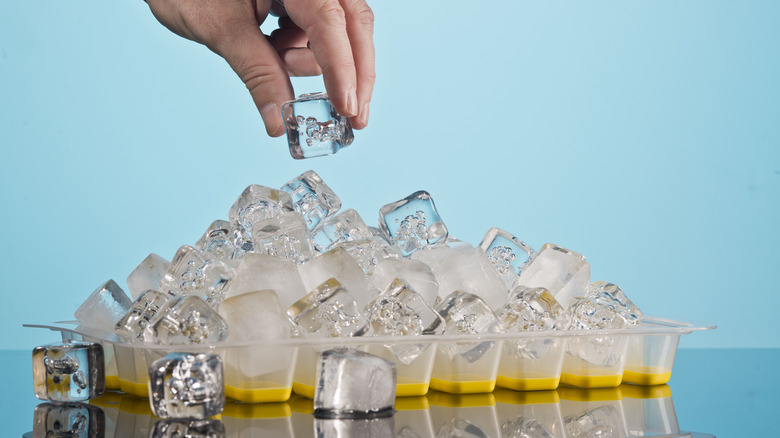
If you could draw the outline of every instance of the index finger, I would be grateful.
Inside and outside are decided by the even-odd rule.
[[[357,86],[357,95],[359,107],[357,116],[353,122],[353,127],[360,130],[368,124],[369,104],[375,83],[375,54],[373,41],[374,23],[374,17],[373,12],[365,0],[340,0],[345,11],[347,22],[347,32],[351,43],[352,53],[356,68]]]

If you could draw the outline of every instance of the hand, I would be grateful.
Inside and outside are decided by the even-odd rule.
[[[322,74],[327,92],[337,111],[350,119],[354,128],[361,129],[367,125],[371,98],[375,77],[373,35],[373,12],[364,0],[285,0],[283,9],[275,0],[146,0],[152,12],[165,27],[182,37],[201,43],[224,58],[246,85],[263,119],[268,134],[275,137],[285,133],[281,112],[281,104],[294,98],[290,76],[312,76]],[[268,36],[263,35],[259,28],[273,8],[275,14],[280,15],[278,28]]]

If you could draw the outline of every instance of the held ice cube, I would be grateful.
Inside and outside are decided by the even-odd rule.
[[[224,320],[212,307],[199,297],[191,296],[187,297],[173,297],[164,305],[145,329],[143,336],[146,343],[177,345],[178,344],[188,344],[215,343],[226,339],[228,335],[228,326]]]
[[[160,291],[173,296],[199,296],[216,309],[225,297],[229,283],[233,279],[234,269],[215,258],[211,254],[197,249],[191,246],[183,245],[177,252],[172,260],[171,265],[160,284]]]
[[[169,300],[169,296],[155,290],[147,290],[136,298],[127,314],[118,321],[115,327],[115,332],[125,341],[133,342],[143,337],[144,331],[160,310],[165,304]]]
[[[196,243],[195,247],[200,250],[210,253],[219,260],[227,260],[232,257],[236,249],[232,239],[232,230],[229,222],[222,220],[215,220],[209,227],[204,234]]]
[[[212,419],[205,419],[199,420],[187,418],[181,419],[166,419],[157,421],[154,425],[154,429],[149,437],[154,438],[225,438],[225,428],[223,424],[220,420]]]
[[[306,288],[296,265],[293,261],[264,254],[248,254],[241,262],[236,271],[235,277],[228,291],[227,298],[234,297],[249,292],[261,290],[274,290],[278,295],[283,309],[287,309],[291,305],[306,294],[309,289]]]
[[[455,291],[448,296],[436,307],[436,311],[441,315],[445,322],[445,334],[454,334],[503,333],[504,329],[500,321],[486,303],[476,295],[462,291]],[[451,359],[459,354],[470,363],[476,362],[495,344],[492,340],[482,342],[461,342],[451,345],[448,352]]]
[[[363,309],[369,300],[368,285],[362,268],[344,248],[337,247],[332,250],[322,254],[299,266],[299,271],[307,292],[311,291],[329,279],[334,278],[345,287],[356,301],[358,308]]]
[[[448,236],[448,232],[437,211],[431,195],[425,191],[418,191],[403,199],[383,206],[380,210],[380,227],[390,240],[400,247],[403,255],[407,256],[418,250],[437,243],[443,243]]]
[[[205,353],[199,354],[171,353],[151,363],[149,371],[149,386],[150,402],[153,414],[161,418],[180,418],[191,417],[197,419],[204,419],[221,413],[224,407],[225,401],[223,371],[223,364],[221,359],[218,355]]]
[[[109,332],[113,331],[116,324],[130,309],[132,302],[122,289],[113,280],[109,280],[97,288],[73,314],[82,326],[104,330]]]
[[[35,407],[32,438],[103,438],[105,434],[105,414],[101,408],[94,405],[79,403],[41,403]]]
[[[157,254],[151,253],[135,269],[127,278],[126,282],[131,296],[133,300],[137,299],[139,295],[146,291],[151,289],[158,290],[159,285],[166,272],[170,266],[170,262]]]
[[[369,333],[370,327],[353,297],[336,279],[331,278],[320,285],[300,300],[292,305],[287,311],[288,317],[302,332],[308,335],[339,337],[361,336]]]
[[[259,185],[251,185],[246,188],[235,202],[229,211],[229,219],[233,232],[233,240],[236,250],[233,257],[240,258],[253,250],[251,233],[254,223],[287,212],[295,211],[290,195],[286,192]]]
[[[619,286],[603,281],[596,281],[589,285],[586,297],[600,304],[613,309],[630,325],[640,324],[642,317],[642,313],[640,309],[632,303]]]
[[[546,331],[556,329],[564,330],[568,328],[569,322],[569,315],[548,291],[543,288],[526,288],[522,286],[517,286],[510,295],[506,304],[497,310],[496,314],[508,332]],[[524,339],[505,343],[505,349],[509,349],[508,353],[520,359],[539,359],[543,357],[555,341],[548,338],[536,339]]]
[[[349,146],[354,140],[353,131],[348,119],[337,113],[326,93],[301,94],[296,100],[284,103],[282,107],[282,115],[284,120],[290,152],[293,158],[300,159],[329,155],[336,153],[342,148]]]
[[[338,246],[345,249],[362,268],[366,276],[372,276],[376,266],[381,260],[388,259],[398,259],[402,257],[396,246],[391,245],[383,239],[376,237],[371,237],[367,239],[352,241],[340,244]]]
[[[274,217],[255,222],[252,229],[252,241],[255,253],[270,255],[291,260],[299,264],[311,259],[315,253],[308,238],[306,226],[300,214],[296,212],[286,212]]]
[[[317,383],[314,396],[314,416],[321,418],[354,418],[393,416],[396,388],[396,368],[394,363],[374,355],[354,349],[340,348],[324,351],[321,355],[317,365]]]
[[[78,342],[71,343],[57,343],[36,347],[32,354],[34,385],[36,397],[42,400],[56,401],[60,402],[83,401],[95,398],[103,394],[105,387],[104,360],[102,345],[96,343]]]
[[[338,245],[347,242],[361,240],[373,237],[370,231],[361,217],[354,209],[348,209],[324,221],[321,225],[312,235],[312,239],[315,249],[323,254]]]
[[[564,308],[568,307],[573,299],[578,296],[583,296],[590,281],[590,266],[584,256],[575,252],[547,242],[532,260],[522,270],[515,284],[531,288],[542,287],[548,290]]]
[[[336,214],[341,207],[341,201],[338,197],[327,185],[317,173],[312,170],[308,170],[296,178],[290,181],[280,188],[290,194],[296,211],[302,215],[305,220],[307,230],[314,230],[323,220]]]
[[[381,293],[397,278],[401,279],[422,297],[426,304],[433,306],[437,296],[439,287],[433,272],[427,264],[417,260],[388,258],[380,261],[376,266],[369,280],[368,288],[373,293]]]
[[[523,267],[532,259],[536,252],[531,247],[521,240],[506,231],[499,228],[490,228],[483,238],[479,246],[485,253],[488,259],[499,274],[504,280],[508,287],[512,286],[517,277],[522,271]]]

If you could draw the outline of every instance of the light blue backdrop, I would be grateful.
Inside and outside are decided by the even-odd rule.
[[[594,278],[617,282],[647,314],[717,323],[719,330],[683,337],[682,347],[780,347],[776,318],[780,303],[776,278],[780,269],[780,4],[774,1],[534,2],[496,1],[474,10],[474,2],[372,1],[376,16],[377,80],[369,129],[357,132],[354,145],[334,156],[298,162],[289,157],[284,139],[268,139],[247,91],[225,62],[203,47],[177,37],[158,24],[142,1],[120,2],[0,2],[0,199],[2,210],[3,348],[29,349],[53,337],[20,324],[68,319],[80,303],[98,284],[112,277],[120,283],[150,251],[170,258],[179,245],[194,243],[213,219],[222,218],[245,186],[254,183],[277,187],[309,168],[315,169],[349,206],[374,223],[380,206],[423,188],[432,193],[451,234],[475,244],[492,225],[508,229],[538,249],[547,240],[580,252],[590,260]],[[296,92],[320,91],[320,79],[295,80]]]

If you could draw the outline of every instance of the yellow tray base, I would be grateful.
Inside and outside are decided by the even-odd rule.
[[[561,373],[560,383],[566,385],[582,388],[596,388],[615,387],[619,386],[622,380],[622,375],[601,375],[595,376],[567,374],[569,373]]]
[[[292,391],[292,387],[277,387],[255,388],[241,388],[229,385],[225,385],[225,396],[230,399],[246,403],[284,402],[289,399]]]
[[[396,397],[421,396],[427,394],[429,387],[429,383],[398,383],[396,386]]]
[[[640,385],[656,385],[665,384],[671,379],[671,372],[664,372],[660,373],[656,372],[639,372],[624,370],[622,382]]]
[[[298,382],[293,382],[292,390],[297,394],[308,398],[313,399],[314,397],[315,390],[314,386],[310,385],[303,384]]]
[[[495,389],[496,381],[494,380],[472,381],[450,381],[431,378],[430,384],[430,388],[440,391],[455,394],[460,394],[483,393],[491,392]]]
[[[120,390],[120,384],[119,377],[115,375],[107,376],[109,375],[105,376],[105,389],[108,390]]]
[[[498,375],[496,382],[496,386],[520,391],[553,390],[557,388],[560,382],[560,377],[532,378],[515,378]]]
[[[119,387],[122,392],[139,397],[144,398],[148,398],[148,387],[146,383],[141,384],[141,383],[132,382],[120,379],[119,380]]]

